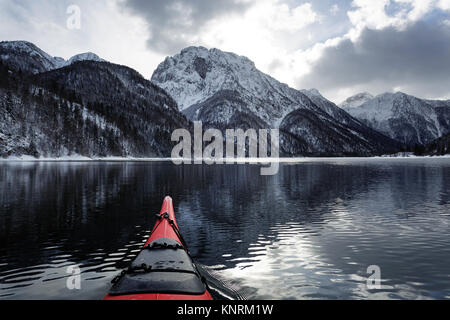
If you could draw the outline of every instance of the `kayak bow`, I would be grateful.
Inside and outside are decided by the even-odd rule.
[[[105,300],[212,300],[206,284],[196,267],[188,252],[187,247],[180,233],[175,217],[172,200],[170,197],[165,197],[162,208],[150,237],[139,254],[128,269],[124,271],[113,280],[113,285]]]

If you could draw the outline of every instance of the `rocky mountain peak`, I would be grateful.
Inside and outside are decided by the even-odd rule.
[[[350,97],[343,102],[339,105],[341,108],[346,109],[358,107],[368,101],[374,98],[375,97],[371,94],[367,92],[363,92]]]
[[[207,49],[203,47],[188,47],[175,56],[166,58],[155,71],[152,77],[152,81],[169,93],[177,102],[181,111],[191,120],[199,121],[217,128],[279,128],[284,132],[282,152],[293,154],[300,153],[319,154],[328,153],[332,154],[371,153],[385,145],[392,146],[392,141],[372,131],[322,96],[317,89],[297,90],[258,70],[253,62],[245,57],[215,49]],[[324,127],[329,127],[328,132],[324,132]]]
[[[172,57],[168,57],[165,61],[158,66],[152,77],[152,81],[161,86],[173,96],[177,101],[181,110],[184,110],[195,104],[203,102],[221,90],[228,90],[249,91],[253,94],[264,94],[264,87],[270,86],[267,82],[273,82],[273,79],[256,69],[255,64],[247,58],[233,53],[222,51],[218,49],[207,49],[203,47],[189,47],[184,49],[178,54]]]
[[[83,53],[74,56],[67,61],[60,57],[55,57],[51,56],[32,43],[25,41],[4,41],[0,43],[0,59],[12,68],[12,69],[25,71],[36,74],[61,68],[72,64],[79,61],[90,61],[103,62],[105,61],[92,52]]]
[[[374,97],[355,107],[347,107],[345,110],[374,129],[379,131],[406,145],[413,146],[417,144],[425,144],[437,138],[450,131],[450,105],[444,101],[427,101],[402,92],[387,92]]]
[[[65,62],[64,66],[66,66],[79,61],[89,61],[104,62],[106,61],[102,59],[97,55],[91,52],[86,52],[88,53],[84,53],[78,54],[72,57],[66,62]]]

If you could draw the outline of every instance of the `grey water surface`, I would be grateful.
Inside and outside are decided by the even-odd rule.
[[[150,233],[164,196],[172,195],[179,226],[195,260],[207,271],[249,299],[450,299],[450,158],[429,159],[306,159],[299,162],[282,164],[278,176],[261,176],[259,165],[176,166],[169,162],[0,162],[0,299],[102,299],[109,289],[111,279],[135,257]],[[69,266],[78,266],[81,271],[81,290],[68,290]],[[368,289],[368,266],[378,266],[381,271],[381,289]]]

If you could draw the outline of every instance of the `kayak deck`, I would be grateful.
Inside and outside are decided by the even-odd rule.
[[[154,228],[150,237],[143,249],[129,267],[113,280],[113,285],[105,300],[212,300],[205,283],[188,252],[176,222],[171,197],[166,197]]]

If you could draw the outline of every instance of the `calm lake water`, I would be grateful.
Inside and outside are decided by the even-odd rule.
[[[138,163],[134,162],[94,163],[0,163],[0,299],[101,299],[108,291],[111,279],[135,257],[148,236],[165,195],[173,196],[178,223],[193,256],[202,267],[247,298],[254,299],[450,299],[450,159],[434,159],[344,159],[306,160],[299,163],[281,165],[279,174],[271,177],[260,176],[260,167],[253,165],[218,166],[175,166],[170,163]],[[81,290],[67,290],[67,266],[78,265],[82,272]],[[367,286],[367,267],[377,265],[381,268],[382,288],[370,291]]]

